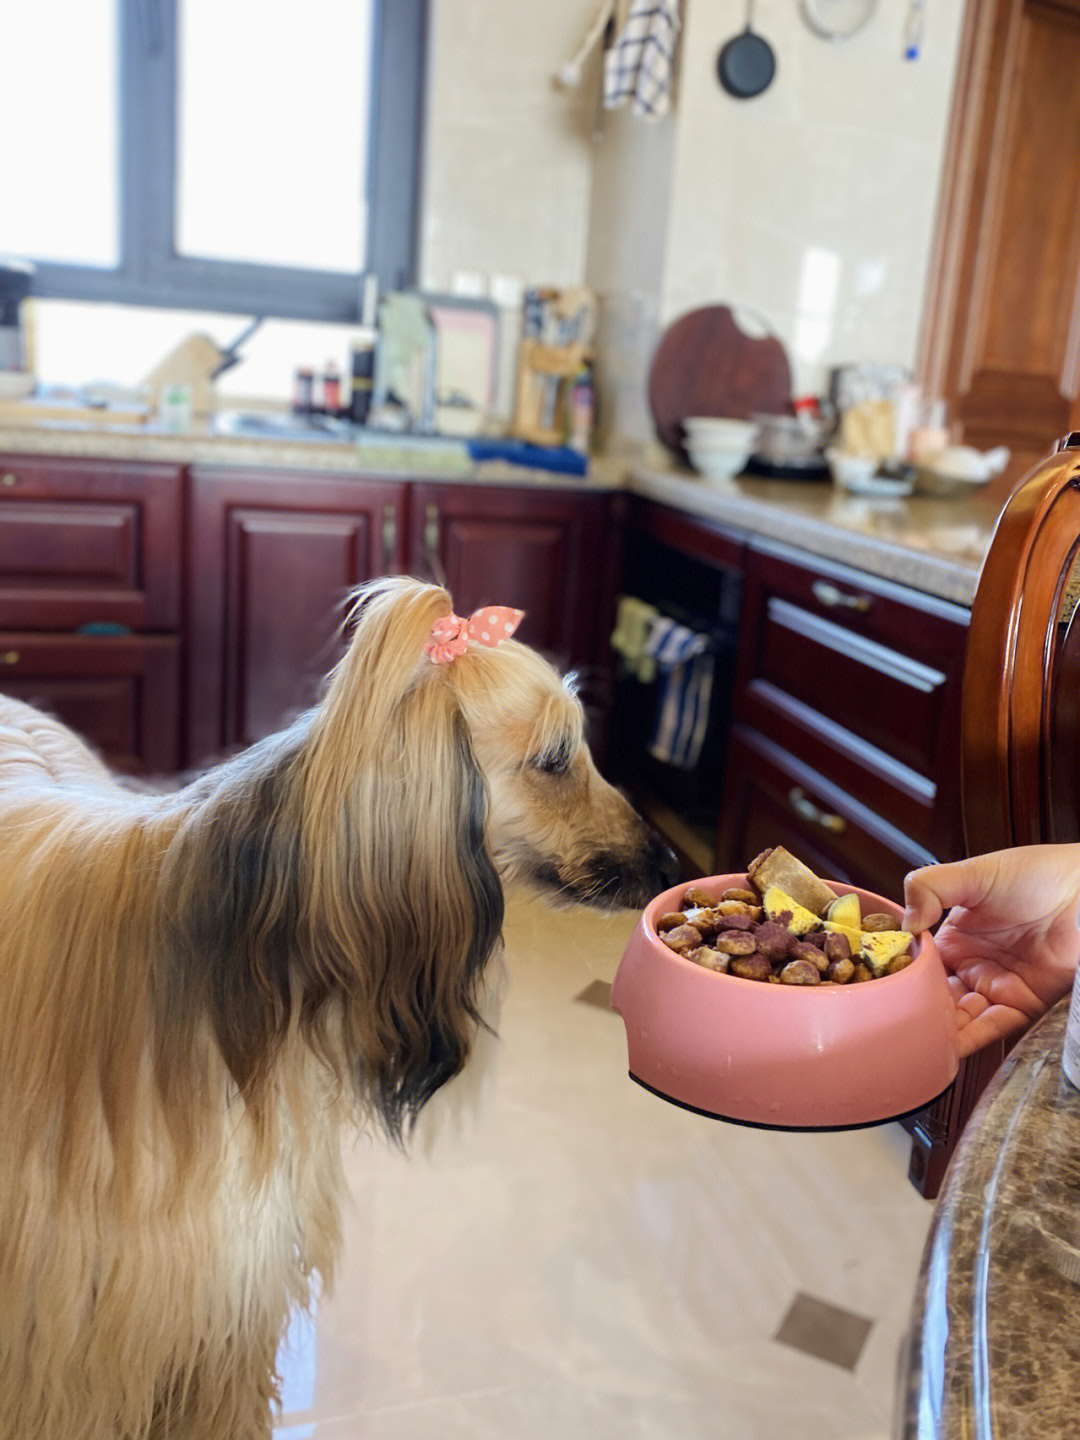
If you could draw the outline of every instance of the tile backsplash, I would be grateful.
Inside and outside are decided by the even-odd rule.
[[[727,303],[761,317],[788,349],[796,393],[820,393],[833,366],[858,360],[915,366],[963,12],[963,0],[940,0],[929,13],[922,50],[917,60],[904,59],[905,3],[880,4],[865,28],[846,41],[828,42],[812,33],[790,0],[764,0],[753,7],[754,30],[767,38],[776,54],[776,76],[756,100],[733,99],[717,83],[716,58],[723,43],[747,25],[743,0],[686,0],[678,105],[664,125],[662,160],[655,137],[642,138],[642,121],[611,125],[597,156],[587,277],[620,315],[624,343],[634,343],[626,325],[635,313],[658,328],[638,334],[636,362],[622,356],[617,367],[622,379],[613,396],[616,430],[645,438],[652,433],[641,383],[635,388],[624,379],[631,368],[644,377],[660,331],[678,315],[704,304]],[[646,232],[645,248],[663,258],[645,263],[620,248],[620,238],[636,224]],[[655,294],[654,306],[643,305],[643,293]]]

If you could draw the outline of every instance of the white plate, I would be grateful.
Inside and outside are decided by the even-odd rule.
[[[839,486],[853,495],[882,498],[901,498],[913,494],[914,484],[913,479],[895,478],[876,475],[862,477],[851,477]]]

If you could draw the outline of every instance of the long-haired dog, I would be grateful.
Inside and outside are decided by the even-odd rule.
[[[71,732],[22,703],[0,698],[0,1437],[4,1440],[266,1440],[275,1398],[275,1356],[291,1307],[307,1303],[316,1276],[328,1283],[339,1239],[340,1127],[373,1120],[399,1139],[431,1094],[464,1065],[480,1015],[482,969],[500,941],[504,881],[524,876],[577,901],[635,907],[672,880],[670,854],[596,770],[584,743],[580,705],[546,662],[514,639],[435,664],[424,645],[452,605],[446,591],[404,579],[379,581],[358,596],[353,634],[319,707],[292,727],[173,793],[153,795],[122,788]]]

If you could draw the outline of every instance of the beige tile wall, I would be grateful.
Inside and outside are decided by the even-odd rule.
[[[715,61],[720,46],[747,22],[743,0],[686,0],[680,94],[664,140],[671,164],[666,208],[658,204],[657,137],[642,137],[643,121],[609,128],[598,158],[590,239],[587,278],[604,295],[609,325],[626,348],[616,362],[617,384],[606,392],[608,423],[616,432],[643,439],[651,432],[643,395],[648,362],[661,328],[687,309],[717,301],[746,306],[763,316],[789,349],[797,393],[819,391],[831,366],[858,360],[914,365],[964,0],[938,0],[928,11],[923,52],[914,63],[902,59],[907,0],[882,0],[867,28],[845,42],[827,42],[813,35],[801,20],[795,0],[757,0],[753,25],[773,45],[778,67],[773,85],[754,101],[727,96],[716,82]],[[662,250],[658,288],[649,290],[657,265],[611,264],[636,213],[651,256]]]

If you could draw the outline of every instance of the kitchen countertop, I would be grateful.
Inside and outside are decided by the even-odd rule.
[[[835,560],[970,608],[1002,501],[979,495],[965,501],[917,496],[897,499],[864,498],[839,491],[830,481],[792,481],[740,477],[724,482],[704,481],[692,473],[638,463],[631,467],[630,487],[635,493],[722,525],[789,544],[804,552]]]
[[[1065,1440],[1077,1433],[1075,1381],[1080,1372],[1080,1095],[1061,1075],[1060,1058],[1068,1008],[1066,999],[1039,1022],[1017,1044],[969,1119],[938,1199],[921,1266],[910,1333],[901,1361],[895,1440]]]
[[[732,530],[790,544],[801,551],[838,561],[964,606],[970,606],[1001,502],[980,495],[964,501],[925,498],[873,499],[844,494],[828,482],[738,478],[725,482],[707,481],[676,465],[658,448],[643,456],[610,455],[591,459],[587,477],[566,476],[497,461],[473,462],[461,446],[387,437],[369,438],[359,445],[343,440],[259,438],[220,434],[205,426],[178,436],[143,426],[92,426],[58,421],[33,424],[0,423],[0,451],[47,457],[63,456],[245,467],[358,475],[602,490],[622,489]]]
[[[620,462],[593,461],[585,478],[553,473],[500,461],[473,462],[462,443],[443,438],[368,433],[362,442],[330,438],[293,439],[220,433],[207,424],[196,424],[181,434],[147,425],[91,425],[81,422],[51,421],[32,424],[0,424],[0,452],[49,457],[93,458],[192,465],[230,466],[340,474],[379,478],[418,478],[450,482],[466,480],[541,486],[568,485],[593,491],[623,487],[626,467]]]

